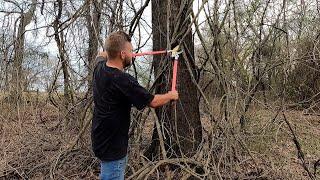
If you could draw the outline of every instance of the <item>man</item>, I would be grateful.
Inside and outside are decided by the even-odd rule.
[[[125,170],[127,162],[128,134],[130,122],[130,113],[132,105],[140,110],[147,106],[154,108],[161,106],[173,100],[178,100],[178,95],[177,91],[170,91],[165,94],[161,94],[151,95],[146,89],[139,85],[136,79],[123,71],[132,64],[132,46],[130,37],[122,31],[118,31],[109,35],[105,42],[105,47],[106,53],[100,53],[97,58],[98,62],[94,70],[93,81],[94,112],[92,126],[92,144],[94,153],[101,161],[101,170],[100,179],[115,179],[120,180],[124,179]]]

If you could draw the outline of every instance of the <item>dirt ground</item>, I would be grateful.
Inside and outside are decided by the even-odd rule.
[[[75,148],[66,152],[67,147],[74,141],[80,130],[78,127],[65,129],[61,126],[64,117],[58,109],[46,103],[47,104],[30,102],[14,108],[8,104],[2,101],[0,115],[0,179],[46,179],[50,178],[57,179],[98,179],[99,169],[99,161],[92,154],[90,142],[90,126],[86,131]],[[264,165],[263,169],[270,174],[266,174],[267,179],[307,179],[306,171],[302,168],[300,159],[298,159],[296,147],[292,140],[292,136],[282,116],[275,118],[276,112],[262,108],[252,108],[247,116],[248,123],[246,136],[244,136],[244,140],[255,159]],[[312,170],[314,164],[320,157],[320,116],[312,115],[304,115],[302,111],[296,110],[287,110],[286,115],[294,130],[302,147],[308,167]],[[141,161],[141,154],[140,150],[136,148],[137,144],[142,144],[147,147],[150,141],[153,123],[149,117],[146,122],[142,142],[132,142],[131,146],[127,175],[133,172],[136,163]],[[203,126],[208,126],[207,118],[202,119]],[[320,167],[317,171],[320,179]]]

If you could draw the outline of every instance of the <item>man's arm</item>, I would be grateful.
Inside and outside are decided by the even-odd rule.
[[[162,106],[166,104],[172,100],[176,100],[180,97],[179,96],[177,91],[169,91],[168,93],[164,94],[156,94],[153,99],[150,103],[149,106],[153,108],[156,108]]]

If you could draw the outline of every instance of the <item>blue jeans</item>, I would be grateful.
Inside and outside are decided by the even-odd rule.
[[[101,161],[101,170],[100,179],[103,180],[124,180],[125,171],[127,163],[127,156],[123,158],[118,160],[112,161]]]

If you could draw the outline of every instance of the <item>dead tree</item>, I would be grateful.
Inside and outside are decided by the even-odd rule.
[[[91,93],[92,89],[92,78],[94,65],[94,61],[98,51],[99,43],[99,37],[101,29],[100,25],[100,21],[101,13],[102,3],[97,1],[89,2],[86,18],[87,27],[89,38],[87,55],[87,59],[88,73],[87,77],[88,87],[88,92]]]
[[[54,22],[53,21],[54,34],[54,38],[57,44],[57,45],[59,52],[59,57],[58,57],[61,63],[62,67],[64,83],[64,98],[65,102],[64,103],[66,108],[68,108],[69,104],[73,102],[73,95],[70,80],[70,76],[68,68],[68,59],[66,55],[65,48],[65,38],[63,32],[64,31],[60,29],[60,20],[62,15],[63,1],[61,0],[57,0],[54,4],[54,6],[57,11],[57,15]]]
[[[34,15],[36,9],[36,5],[37,1],[36,0],[32,0],[31,6],[29,10],[27,12],[23,12],[22,8],[21,13],[19,19],[20,19],[18,29],[17,36],[16,34],[14,45],[13,69],[12,74],[12,82],[11,97],[13,98],[13,102],[17,102],[21,101],[23,88],[23,82],[22,82],[24,78],[22,65],[24,56],[25,42],[25,37],[26,27],[31,21]]]
[[[73,90],[71,84],[70,79],[69,66],[69,62],[68,57],[66,53],[65,46],[66,44],[63,29],[59,28],[61,27],[61,20],[63,9],[63,2],[62,0],[58,0],[54,3],[54,7],[57,12],[57,14],[53,23],[54,34],[54,38],[58,48],[59,53],[58,57],[60,61],[63,74],[64,90],[64,100],[63,98],[64,108],[65,114],[68,115],[69,114],[68,110],[70,106],[70,105],[74,104]],[[65,129],[68,125],[70,120],[69,116],[66,116],[64,124]]]

